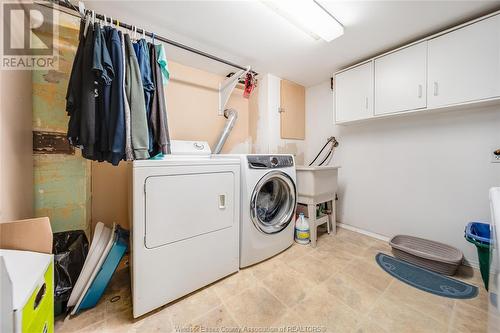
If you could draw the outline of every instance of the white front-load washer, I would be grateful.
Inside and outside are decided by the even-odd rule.
[[[250,266],[269,258],[283,251],[292,245],[294,240],[294,221],[297,195],[296,188],[296,173],[293,155],[275,154],[246,154],[242,155],[218,155],[227,158],[239,156],[241,163],[241,189],[240,242],[240,267]]]
[[[180,142],[171,149],[178,155],[170,155],[158,160],[133,161],[130,169],[132,181],[131,192],[132,223],[131,252],[131,280],[134,318],[179,298],[239,270],[240,159],[221,159],[213,158],[206,142]]]

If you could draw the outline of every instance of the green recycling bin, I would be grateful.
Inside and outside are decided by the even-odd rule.
[[[480,271],[485,288],[488,290],[489,277],[490,259],[490,249],[491,245],[489,224],[485,223],[476,222],[472,222],[467,225],[465,232],[465,239],[476,246],[479,260]]]

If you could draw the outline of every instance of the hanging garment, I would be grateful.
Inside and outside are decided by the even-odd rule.
[[[155,92],[155,87],[152,80],[152,74],[151,69],[149,49],[146,40],[143,38],[133,44],[137,59],[141,75],[142,82],[144,91],[144,95],[148,125],[149,140],[148,143],[148,149],[150,153],[153,151],[153,137],[151,121],[151,104],[154,92]]]
[[[111,125],[111,82],[108,84],[103,84],[98,99],[100,107],[99,110],[100,131],[99,140],[99,153],[95,156],[97,160],[102,162],[107,160],[110,153],[111,147],[109,136]],[[111,29],[110,27],[104,27],[102,30],[103,34],[102,38],[103,38],[105,49],[110,59],[109,48],[108,40],[110,39]],[[115,74],[113,69],[113,79]]]
[[[125,118],[125,157],[126,161],[131,161],[134,159],[132,146],[131,135],[131,119],[130,106],[127,98],[125,86],[125,82],[126,76],[124,72],[123,79],[123,90],[124,96]],[[127,66],[126,62],[125,39],[123,33],[121,36],[122,57],[123,63],[125,67]]]
[[[255,77],[252,72],[251,74],[250,72],[246,74],[245,83],[245,85],[243,97],[248,99],[256,85],[256,81]]]
[[[170,154],[170,141],[168,127],[164,89],[160,64],[156,60],[158,55],[156,47],[152,44],[149,44],[150,58],[150,62],[152,65],[151,69],[153,76],[153,83],[155,87],[155,93],[153,97],[151,108],[151,122],[153,137],[153,152],[152,157],[160,153],[165,154]]]
[[[84,31],[86,22],[85,20],[81,20],[80,24],[79,41],[72,68],[68,85],[66,97],[66,110],[67,114],[70,118],[68,124],[67,137],[71,145],[76,146],[80,144],[79,142],[81,118],[81,103],[82,81],[82,68],[83,52],[85,41]]]
[[[162,82],[164,86],[166,86],[170,78],[170,73],[168,67],[168,62],[166,56],[165,50],[163,44],[157,44],[159,45],[155,45],[155,47],[157,55],[156,60],[160,67],[162,75]]]
[[[144,89],[142,83],[141,73],[139,67],[138,61],[129,35],[125,33],[126,67],[125,90],[130,107],[131,119],[131,140],[135,159],[149,159],[149,136],[146,112],[146,106],[144,96]]]
[[[112,61],[115,69],[115,78],[111,84],[110,99],[110,114],[109,139],[110,151],[107,160],[114,165],[118,165],[125,155],[126,134],[125,123],[125,98],[123,84],[124,66],[121,42],[121,37],[122,33],[114,28],[110,28],[107,44]]]
[[[82,147],[82,155],[86,158],[92,158],[94,151],[94,145],[96,141],[95,131],[96,121],[96,101],[97,93],[96,78],[94,73],[92,70],[93,65],[94,39],[94,28],[99,25],[97,23],[88,27],[82,57],[83,57],[82,64],[81,106],[80,123],[79,143]]]
[[[106,41],[106,26],[103,30],[98,24],[94,32],[93,69],[96,79],[97,84],[96,119],[96,142],[93,154],[90,158],[99,161],[104,161],[107,157],[109,151],[108,136],[110,121],[109,122],[110,104],[110,92],[112,81],[115,75],[112,61]]]
[[[102,29],[99,23],[95,23],[94,38],[93,61],[93,70],[98,81],[98,83],[101,82],[106,85],[111,84],[114,75],[113,66],[108,49],[105,38],[105,30]]]

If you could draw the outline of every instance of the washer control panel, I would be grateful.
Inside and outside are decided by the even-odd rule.
[[[294,166],[293,157],[288,155],[251,155],[246,157],[250,168],[257,169],[264,169],[279,168],[290,167]]]

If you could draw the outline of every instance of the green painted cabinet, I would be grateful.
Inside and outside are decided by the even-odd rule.
[[[49,216],[53,231],[56,232],[79,229],[89,232],[91,217],[91,163],[81,157],[80,152],[69,147],[63,150],[53,147],[48,142],[46,147],[43,140],[34,140],[34,152],[33,156],[34,170],[34,210],[36,216]],[[33,126],[34,138],[45,136],[57,136],[64,139],[67,129],[68,117],[65,110],[65,97],[72,65],[78,42],[79,19],[68,14],[60,13],[59,18],[59,34],[56,44],[59,50],[59,70],[39,71],[33,71],[32,79],[33,87]]]

